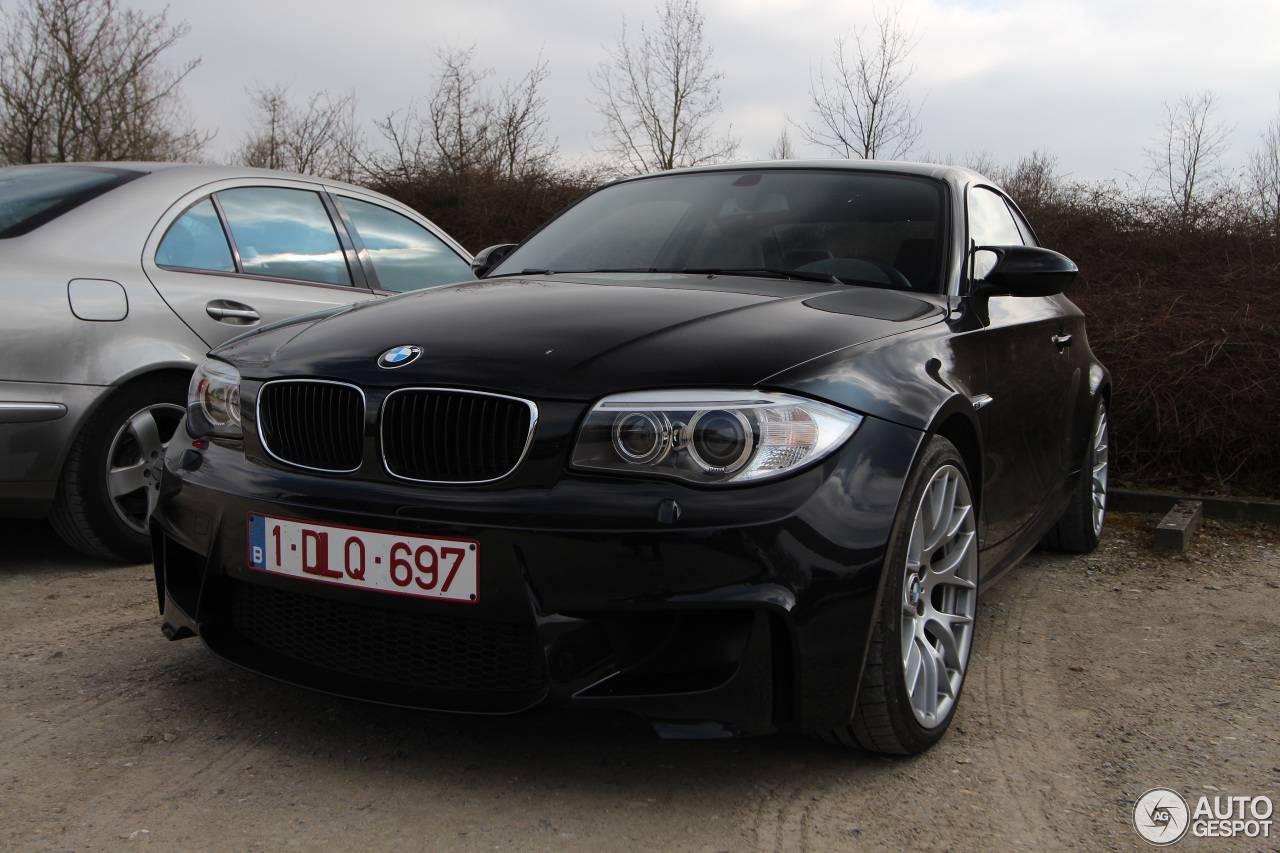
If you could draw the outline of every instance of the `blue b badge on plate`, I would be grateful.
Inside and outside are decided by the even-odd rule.
[[[249,515],[249,563],[252,568],[265,569],[266,555],[265,530],[265,518],[255,515]]]

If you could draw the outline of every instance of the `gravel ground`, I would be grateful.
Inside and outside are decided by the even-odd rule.
[[[168,851],[329,850],[787,851],[1146,850],[1130,823],[1133,804],[1146,789],[1163,785],[1188,796],[1266,795],[1280,803],[1280,613],[1280,531],[1207,523],[1187,557],[1164,556],[1148,547],[1157,516],[1113,515],[1101,549],[1085,558],[1037,553],[984,598],[968,683],[951,733],[928,754],[906,760],[874,757],[785,734],[740,741],[664,742],[626,715],[554,711],[509,718],[472,718],[407,712],[333,699],[271,682],[219,662],[194,639],[170,644],[159,634],[150,566],[113,567],[91,562],[62,548],[44,524],[0,522],[0,637],[0,849],[27,851],[103,851],[151,847]],[[1176,847],[1204,851],[1280,851],[1275,833],[1265,840],[1185,838]]]

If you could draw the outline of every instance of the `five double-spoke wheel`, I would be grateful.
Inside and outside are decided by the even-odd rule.
[[[1093,416],[1082,462],[1079,482],[1063,515],[1046,536],[1042,544],[1049,549],[1073,553],[1087,553],[1097,548],[1105,522],[1108,484],[1109,454],[1108,412],[1105,399],[1098,399],[1095,404]]]
[[[973,634],[974,617],[976,612],[977,558],[975,514],[967,481],[962,471],[952,463],[938,467],[927,484],[912,525],[905,567],[900,635],[905,689],[918,724],[929,729],[948,719],[963,682]]]
[[[951,721],[964,681],[973,640],[977,601],[978,561],[977,520],[967,468],[958,451],[946,438],[933,436],[915,465],[901,499],[887,553],[885,586],[853,714],[848,725],[827,733],[826,738],[877,752],[904,754],[920,753],[941,738]]]

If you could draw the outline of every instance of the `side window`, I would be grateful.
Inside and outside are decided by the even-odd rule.
[[[466,261],[429,231],[407,217],[378,205],[344,196],[339,201],[350,217],[371,259],[382,289],[397,292],[403,292],[473,279],[474,275]]]
[[[1010,209],[1013,215],[1022,237],[1023,243],[1029,246],[1034,246],[1038,245],[1034,232],[1030,225],[1021,212],[1017,210],[1015,205],[1010,205]]]
[[[352,285],[351,277],[333,225],[318,194],[310,191],[271,187],[250,187],[219,191],[216,195],[225,215],[240,257],[244,273],[341,285]]]
[[[157,265],[194,269],[231,272],[235,271],[234,261],[224,232],[213,203],[208,197],[189,208],[172,224],[161,241],[155,258]]]
[[[970,189],[968,202],[969,238],[978,246],[1024,245],[1023,237],[1004,199],[996,193],[986,188],[977,187]],[[975,260],[974,277],[981,280],[994,264],[995,256],[988,252],[982,252]]]

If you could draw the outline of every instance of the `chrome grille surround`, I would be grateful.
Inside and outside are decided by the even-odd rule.
[[[528,453],[537,426],[538,410],[535,403],[520,398],[486,392],[434,387],[408,387],[392,391],[384,400],[380,417],[380,448],[384,469],[394,478],[411,482],[454,485],[493,482],[507,477],[517,469]],[[458,436],[445,436],[431,451],[450,453],[462,448],[472,457],[488,452],[495,460],[490,466],[457,463],[458,475],[440,479],[437,465],[435,475],[421,469],[428,466],[407,464],[405,458],[407,452],[405,436],[395,433],[389,434],[389,427],[402,433],[409,429],[401,423],[404,417],[398,413],[406,395],[416,395],[420,398],[451,398],[464,406],[476,404],[478,398],[495,401],[495,411],[487,418],[482,407],[479,414],[469,411],[464,415],[469,421],[465,424],[453,424],[452,429],[471,429],[480,420],[477,431],[483,433],[474,446],[464,447]],[[501,422],[501,415],[514,416],[517,411],[527,411],[528,425],[517,423],[514,430],[510,421]],[[505,449],[495,447],[499,429],[507,438]],[[438,420],[446,415],[419,413],[418,418]]]
[[[264,450],[274,459],[287,465],[325,473],[351,473],[357,471],[362,464],[367,403],[363,390],[356,385],[328,380],[302,379],[284,379],[265,382],[259,389],[255,407],[259,440]],[[276,395],[296,391],[304,393],[313,389],[321,396],[326,389],[339,392],[331,401],[336,406],[326,411],[324,400],[273,402]],[[285,424],[280,419],[288,413],[278,411],[280,405],[311,406],[312,423]],[[317,425],[327,422],[322,417],[334,413],[347,419],[337,423],[329,422],[329,429]],[[337,406],[345,406],[350,409],[343,413]],[[324,465],[325,457],[333,464]],[[358,398],[358,412],[353,404]],[[355,392],[353,397],[342,392]],[[296,386],[310,386],[305,389]]]

